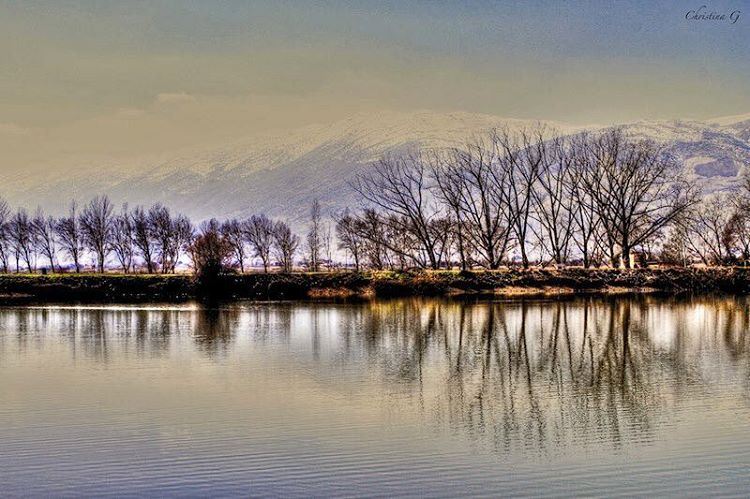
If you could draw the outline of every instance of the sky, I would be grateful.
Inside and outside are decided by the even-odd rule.
[[[38,165],[68,165],[82,157],[108,158],[155,154],[203,144],[216,144],[261,132],[284,130],[342,119],[353,114],[381,110],[467,111],[511,118],[548,119],[578,124],[613,123],[652,119],[699,119],[750,112],[750,1],[742,0],[717,2],[555,1],[289,1],[134,1],[0,1],[0,171],[10,173]],[[740,13],[737,22],[685,19],[689,11],[705,6],[704,13]]]

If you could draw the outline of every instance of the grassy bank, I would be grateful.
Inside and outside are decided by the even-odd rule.
[[[709,292],[750,293],[750,271],[738,268],[684,269],[590,270],[572,268],[561,270],[510,270],[491,272],[370,272],[358,274],[348,272],[279,274],[251,274],[222,276],[216,286],[207,291],[201,288],[191,275],[134,275],[96,274],[34,275],[20,274],[0,275],[0,304],[34,302],[179,302],[203,297],[207,294],[224,299],[251,299],[262,300],[359,297],[434,296],[470,294],[486,294],[510,296],[529,295],[554,295],[580,293],[661,292]]]

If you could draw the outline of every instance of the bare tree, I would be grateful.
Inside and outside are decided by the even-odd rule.
[[[334,265],[333,242],[333,237],[332,233],[331,224],[328,222],[324,224],[322,236],[322,245],[323,245],[322,249],[324,258],[329,271]]]
[[[189,245],[188,250],[189,254],[192,255],[193,267],[203,283],[207,285],[215,285],[214,279],[226,269],[228,259],[230,258],[232,251],[230,244],[225,240],[221,233],[219,221],[212,219],[201,225],[200,232]]]
[[[310,271],[317,272],[320,268],[320,256],[323,243],[322,239],[321,216],[321,208],[318,200],[316,198],[311,206],[310,215],[311,219],[310,226],[306,239],[308,252],[308,265]]]
[[[150,208],[148,214],[150,229],[154,242],[155,251],[155,255],[158,259],[161,273],[167,273],[170,264],[169,260],[171,239],[173,228],[171,214],[168,208],[159,203],[157,203]]]
[[[382,220],[393,231],[399,233],[409,233],[418,244],[417,251],[402,252],[401,256],[413,260],[416,265],[435,269],[439,268],[440,263],[437,253],[437,243],[434,232],[430,228],[430,222],[440,216],[439,207],[430,194],[427,182],[427,168],[420,153],[402,157],[386,157],[373,167],[370,173],[357,176],[352,186],[365,200],[393,215]],[[391,245],[390,250],[397,252],[404,250],[397,245]]]
[[[7,203],[4,199],[0,198],[0,264],[4,273],[8,273],[11,251],[10,226],[11,211]]]
[[[264,272],[268,272],[271,258],[271,251],[274,241],[274,223],[265,215],[254,215],[247,220],[245,224],[245,237],[253,249],[255,257],[260,258],[263,264]]]
[[[299,245],[300,241],[299,236],[293,234],[289,226],[285,222],[277,221],[274,225],[274,246],[278,260],[284,272],[292,272],[294,260],[294,255]]]
[[[111,247],[113,223],[113,208],[112,204],[107,196],[97,196],[86,206],[80,216],[81,231],[84,242],[92,252],[96,255],[98,272],[103,273],[106,259]]]
[[[240,272],[244,273],[245,252],[245,228],[242,223],[235,219],[231,219],[221,224],[220,229],[222,235],[231,248],[240,270]]]
[[[633,142],[628,140],[621,130],[616,129],[587,141],[587,155],[579,159],[578,166],[590,170],[590,174],[578,176],[591,198],[611,246],[616,245],[610,252],[612,261],[618,254],[623,267],[630,268],[629,251],[667,225],[696,202],[697,198],[693,189],[681,179],[677,165],[652,143],[647,141]]]
[[[507,171],[507,184],[509,217],[513,228],[524,268],[528,268],[530,263],[529,259],[528,236],[531,224],[531,218],[535,188],[538,181],[543,158],[544,130],[540,129],[533,132],[523,131],[518,134],[512,134],[507,130],[493,132],[493,140],[501,155],[501,161]]]
[[[456,221],[449,217],[441,217],[431,221],[430,228],[436,242],[435,248],[438,261],[440,266],[446,265],[449,269],[454,256],[454,248],[456,240],[455,233],[453,229],[456,225]]]
[[[698,206],[688,214],[688,244],[693,253],[699,257],[706,265],[721,265],[727,263],[731,260],[734,243],[734,235],[732,223],[733,219],[732,201],[735,195],[731,193],[715,193],[704,198]]]
[[[19,260],[23,259],[29,272],[33,272],[34,259],[35,255],[35,235],[33,229],[32,222],[25,209],[19,209],[12,218],[10,224],[10,235],[15,255],[16,265],[16,271],[19,272]]]
[[[537,236],[541,247],[552,259],[558,265],[562,265],[568,261],[571,240],[573,236],[575,220],[573,215],[575,198],[571,194],[570,189],[574,157],[565,140],[556,135],[549,139],[545,139],[541,136],[537,136],[535,140],[539,142],[536,147],[540,154],[541,161],[536,185],[532,192],[534,203],[534,217],[538,224],[539,230]]]
[[[468,253],[467,244],[476,256],[478,263],[490,269],[497,269],[501,264],[511,242],[512,226],[509,216],[508,194],[509,170],[505,162],[500,161],[498,141],[494,139],[489,145],[480,139],[462,149],[454,149],[450,158],[433,171],[440,198],[444,200],[454,214],[459,255],[462,263],[462,268],[466,268],[468,258],[461,253]]]
[[[50,216],[46,216],[40,206],[31,222],[33,232],[37,247],[48,260],[50,265],[50,271],[54,273],[55,271],[56,242],[55,235],[55,220]]]
[[[448,207],[454,218],[455,226],[451,227],[451,231],[455,233],[460,269],[467,270],[469,263],[469,252],[463,211],[464,193],[465,185],[463,172],[452,162],[443,158],[438,154],[434,154],[431,163],[432,173],[434,180],[434,189],[439,200]],[[454,156],[459,156],[458,150]]]
[[[154,237],[152,228],[148,213],[141,207],[137,207],[132,211],[131,218],[133,230],[134,244],[140,254],[148,274],[155,273],[155,264],[154,259],[156,251]]]
[[[195,237],[195,229],[191,221],[187,216],[180,214],[174,219],[174,226],[172,250],[171,263],[171,272],[175,272],[176,266],[179,263],[180,251],[188,251],[188,249]]]
[[[689,222],[685,216],[681,215],[675,219],[669,228],[668,234],[662,246],[661,254],[659,259],[663,263],[677,265],[684,267],[688,266],[691,260]]]
[[[364,240],[363,252],[366,257],[371,268],[377,270],[384,269],[388,263],[388,247],[386,241],[389,239],[388,234],[388,229],[381,216],[373,209],[366,209],[360,217],[356,219],[353,226],[357,232],[357,235]],[[399,244],[394,238],[394,245]],[[407,236],[403,232],[401,236]],[[403,254],[403,250],[398,253]]]
[[[592,179],[583,179],[582,176],[589,176],[594,174],[593,169],[577,167],[580,162],[587,163],[581,158],[585,158],[587,146],[586,144],[587,136],[583,134],[573,140],[570,144],[570,154],[573,159],[569,169],[566,181],[566,193],[571,202],[570,209],[570,214],[573,226],[571,237],[581,257],[584,268],[589,268],[597,259],[597,235],[600,231],[600,220],[597,213],[597,208],[591,195],[584,186],[593,184]]]
[[[131,270],[135,249],[134,238],[135,234],[133,221],[128,211],[127,205],[125,203],[120,214],[114,217],[112,227],[112,248],[123,272],[127,273]]]
[[[725,244],[736,251],[743,265],[747,265],[750,260],[750,199],[747,194],[736,196],[732,201],[732,214],[725,230]]]
[[[83,239],[79,216],[76,202],[72,201],[70,205],[68,215],[60,218],[55,225],[55,232],[60,243],[64,250],[73,261],[75,272],[80,273],[81,269],[81,256],[84,251]]]
[[[168,208],[158,203],[149,210],[148,216],[150,232],[154,245],[155,253],[158,257],[162,273],[174,272],[179,259],[180,252],[186,245],[192,234],[192,225],[188,219],[181,215],[173,218]]]
[[[356,272],[360,272],[360,263],[364,249],[364,239],[360,234],[357,226],[358,220],[350,214],[347,210],[338,220],[336,224],[336,234],[339,242],[338,247],[352,255],[354,262]]]

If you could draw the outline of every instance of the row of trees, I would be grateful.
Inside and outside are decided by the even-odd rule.
[[[276,264],[284,271],[292,271],[295,256],[300,246],[300,239],[285,222],[272,220],[264,215],[253,216],[243,222],[235,219],[220,223],[213,219],[196,227],[186,216],[173,213],[166,207],[158,203],[147,209],[142,207],[130,209],[125,205],[117,212],[107,196],[100,196],[93,199],[81,209],[73,201],[67,215],[58,218],[47,215],[39,208],[32,217],[22,208],[13,212],[4,200],[0,200],[0,269],[6,273],[12,270],[32,272],[41,266],[53,272],[62,270],[64,260],[74,272],[80,272],[88,265],[98,272],[104,272],[106,268],[114,268],[126,273],[138,270],[149,273],[174,273],[181,262],[197,268],[206,262],[217,260],[222,267],[236,263],[243,272],[248,248],[251,255],[260,259],[265,270]],[[315,209],[318,224],[320,224],[320,209],[316,202]],[[316,259],[320,254],[322,244],[316,244]],[[316,235],[315,243],[323,236]]]
[[[67,215],[56,219],[39,210],[31,217],[23,208],[12,213],[6,202],[0,201],[0,266],[4,272],[35,269],[40,262],[54,272],[64,259],[78,273],[88,260],[98,272],[115,267],[124,272],[172,273],[182,264],[222,268],[233,266],[243,273],[252,258],[267,272],[274,266],[287,273],[300,263],[313,272],[332,265],[337,256],[346,254],[356,268],[496,268],[505,265],[566,265],[630,267],[634,253],[643,260],[685,265],[698,261],[710,265],[746,263],[750,258],[750,179],[736,191],[712,194],[701,199],[697,189],[683,177],[681,166],[651,141],[633,141],[619,130],[563,136],[540,129],[513,133],[503,129],[459,148],[386,157],[362,174],[351,184],[363,201],[359,210],[334,215],[339,254],[335,254],[333,235],[317,200],[312,204],[307,233],[302,239],[284,221],[275,221],[262,214],[243,219],[211,220],[196,228],[190,220],[160,204],[116,211],[107,196],[96,197],[81,209],[73,202]]]
[[[477,266],[489,269],[516,263],[527,269],[532,263],[631,266],[631,254],[657,251],[665,237],[681,230],[702,231],[692,220],[701,220],[698,191],[683,176],[680,166],[651,141],[632,141],[618,129],[595,135],[584,133],[566,138],[542,129],[530,132],[493,131],[487,138],[448,151],[420,152],[405,156],[383,158],[372,170],[360,175],[352,185],[366,203],[359,212],[343,214],[336,225],[340,246],[352,256],[356,266],[442,268],[457,265],[464,269]],[[705,250],[696,246],[692,251],[701,255]],[[688,237],[690,244],[700,243]],[[685,262],[692,256],[686,251]],[[714,264],[724,258],[711,259]]]

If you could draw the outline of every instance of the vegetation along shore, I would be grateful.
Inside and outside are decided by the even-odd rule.
[[[72,274],[58,275],[16,274],[0,275],[0,304],[44,302],[178,302],[204,298],[271,300],[296,299],[361,299],[412,296],[561,296],[579,293],[620,293],[653,292],[676,293],[750,293],[750,269],[736,268],[702,268],[634,269],[629,270],[613,269],[506,270],[469,272],[447,271],[398,272],[392,271],[369,272],[269,273],[229,274],[218,276],[210,289],[206,290],[199,278],[188,274]]]

